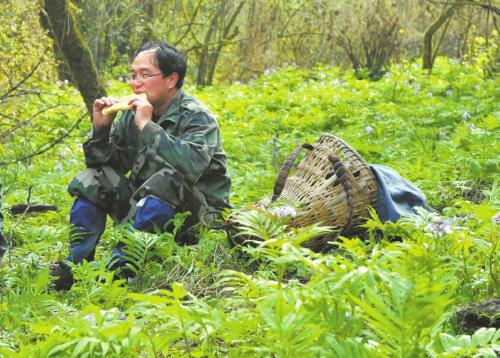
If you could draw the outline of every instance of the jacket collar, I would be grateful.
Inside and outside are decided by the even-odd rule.
[[[174,124],[178,122],[181,117],[181,111],[180,111],[182,100],[184,96],[184,91],[180,88],[172,100],[165,113],[161,116],[155,122],[159,125],[166,121],[170,121],[174,123]]]

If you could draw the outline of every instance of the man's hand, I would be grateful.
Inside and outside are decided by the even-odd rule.
[[[94,128],[99,128],[111,125],[117,113],[111,113],[108,115],[103,115],[102,110],[106,107],[118,102],[118,99],[110,97],[101,97],[100,99],[96,99],[93,104],[93,122]]]
[[[152,120],[153,111],[153,107],[149,101],[143,97],[139,96],[133,98],[129,101],[129,105],[135,112],[135,123],[139,130],[142,131],[144,127],[148,122]]]

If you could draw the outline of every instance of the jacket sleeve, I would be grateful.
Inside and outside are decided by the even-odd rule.
[[[161,126],[152,122],[148,122],[139,135],[142,144],[146,150],[146,162],[147,171],[151,173],[155,172],[165,167],[172,167],[180,172],[188,183],[193,184],[197,182],[208,167],[218,145],[219,137],[218,125],[214,119],[206,113],[202,112],[194,112],[186,115],[182,120],[179,137],[172,136],[165,132]]]
[[[93,128],[89,139],[83,144],[85,160],[87,167],[94,168],[104,165],[108,165],[123,175],[130,170],[130,165],[127,160],[128,156],[127,152],[126,137],[126,122],[127,116],[124,114],[120,120],[114,123],[113,126],[109,126],[98,128]]]

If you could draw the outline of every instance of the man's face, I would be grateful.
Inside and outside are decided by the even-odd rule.
[[[165,77],[161,74],[161,70],[154,64],[155,49],[140,52],[135,58],[131,66],[131,86],[134,93],[146,93],[149,101],[153,106],[154,108],[158,108],[171,100],[176,92],[175,84],[177,75],[174,73]]]

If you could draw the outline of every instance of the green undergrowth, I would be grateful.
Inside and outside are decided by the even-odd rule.
[[[44,111],[14,136],[0,143],[0,162],[10,162],[64,138],[42,154],[0,167],[4,193],[5,235],[13,247],[0,263],[0,356],[41,357],[155,356],[398,357],[495,357],[500,349],[500,330],[485,329],[463,333],[454,313],[465,304],[500,297],[500,267],[498,226],[492,219],[500,211],[499,148],[500,99],[498,78],[484,78],[479,68],[439,58],[431,76],[414,63],[403,61],[377,82],[356,79],[352,72],[323,66],[309,72],[292,67],[279,68],[249,83],[188,89],[205,102],[219,119],[232,182],[232,203],[237,210],[271,193],[277,169],[297,144],[314,142],[321,133],[335,134],[354,147],[367,162],[389,165],[425,192],[429,205],[440,211],[407,217],[397,223],[381,223],[375,214],[366,224],[367,238],[338,238],[331,252],[314,253],[299,244],[330,229],[317,226],[292,231],[283,220],[263,211],[237,217],[241,231],[258,240],[252,246],[232,246],[225,230],[207,229],[200,232],[198,245],[180,247],[171,233],[156,235],[134,232],[110,225],[100,241],[96,261],[75,266],[76,285],[67,294],[50,290],[50,264],[67,256],[68,217],[72,199],[66,192],[67,182],[84,167],[81,145],[92,125],[86,117],[70,130],[84,110],[76,91],[68,84],[36,84],[47,93],[20,104],[12,99],[4,109],[13,116],[26,117]],[[113,274],[105,269],[109,253],[118,240],[126,241],[137,256],[138,273],[133,280],[113,280]],[[36,214],[10,216],[6,208],[28,201],[56,205],[59,210]],[[118,96],[128,91],[125,84],[109,80],[109,93]]]

